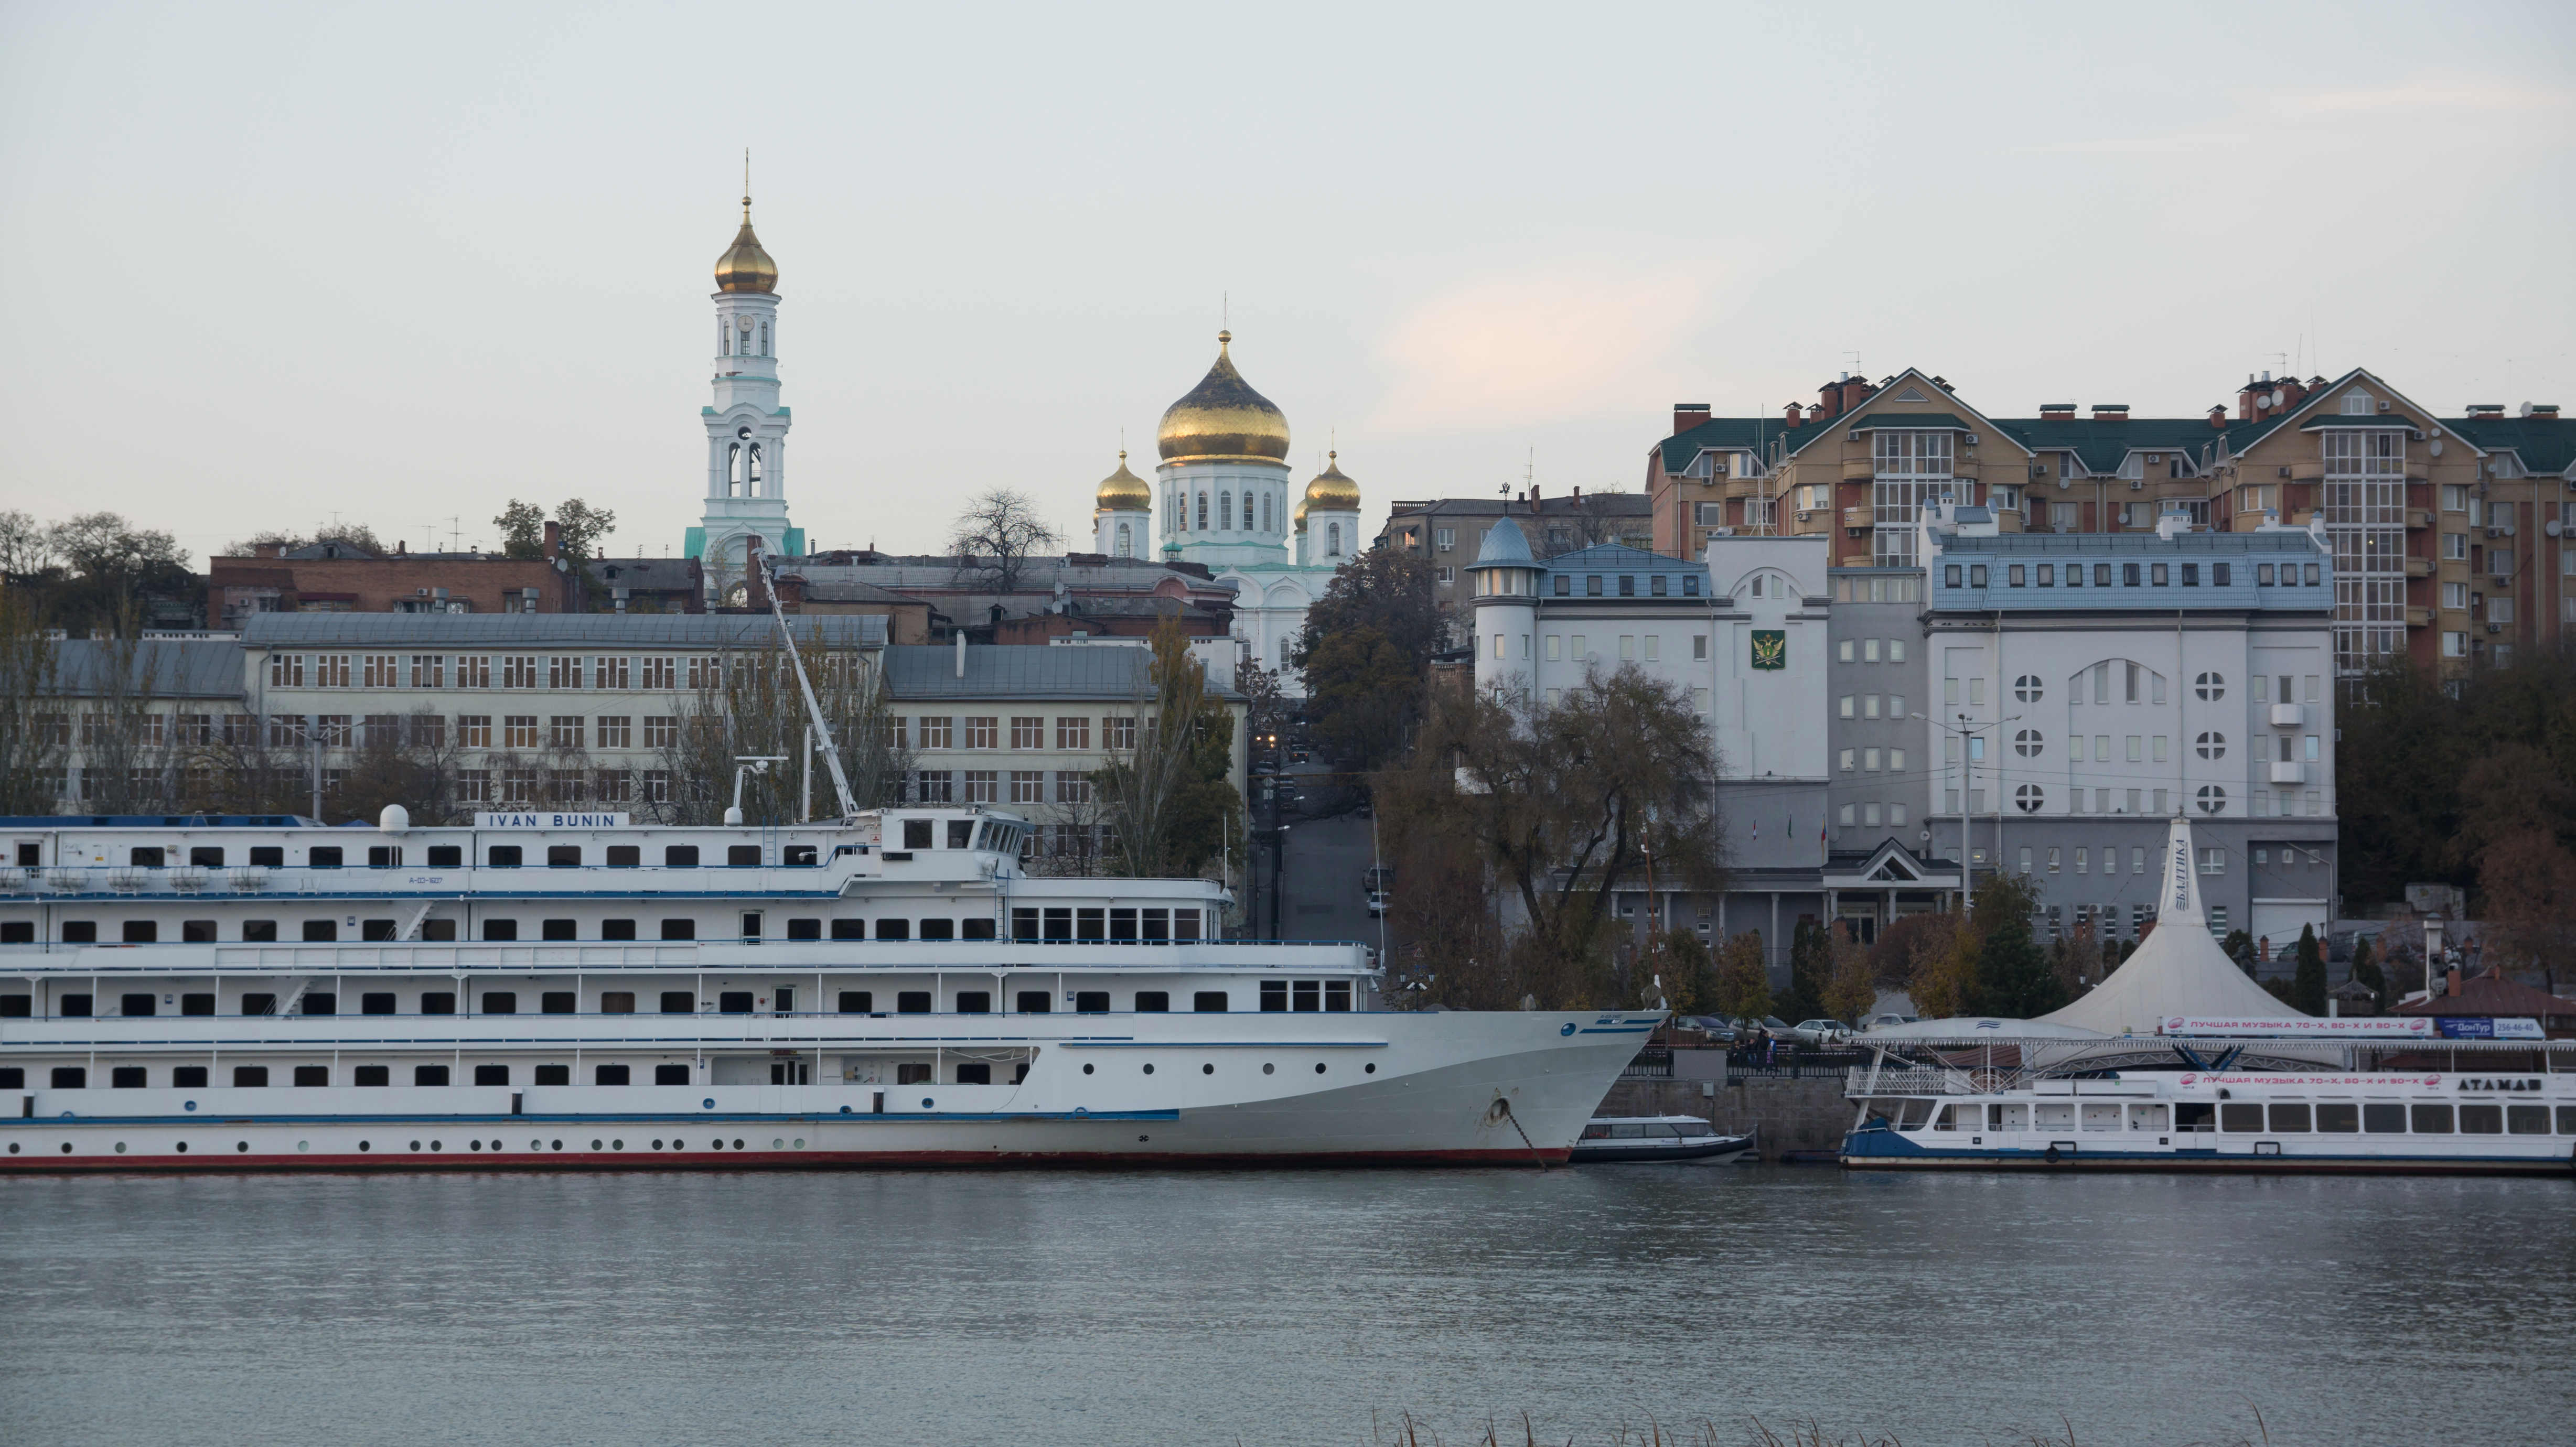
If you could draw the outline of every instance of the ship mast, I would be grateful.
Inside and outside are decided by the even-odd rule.
[[[756,552],[755,561],[761,569],[772,612],[787,650],[814,736],[821,741],[823,753],[844,819],[854,817],[859,811],[849,786],[831,729],[808,679],[780,601],[772,559],[766,552]]]

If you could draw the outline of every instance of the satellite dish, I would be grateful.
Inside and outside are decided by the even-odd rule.
[[[2270,394],[2269,405],[2276,409],[2284,405],[2285,394],[2281,389],[2276,389]]]

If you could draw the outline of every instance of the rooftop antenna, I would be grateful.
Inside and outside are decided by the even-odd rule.
[[[1856,350],[1842,352],[1851,359],[1851,375],[1855,377],[1861,376],[1863,371],[1861,361],[1862,353]]]

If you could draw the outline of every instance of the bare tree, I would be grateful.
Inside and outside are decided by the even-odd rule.
[[[1061,543],[1060,534],[1041,520],[1031,497],[1013,489],[996,487],[971,500],[952,522],[951,549],[957,557],[957,576],[962,579],[978,579],[994,592],[1014,592],[1028,556]]]
[[[23,577],[38,574],[55,565],[58,559],[52,529],[22,510],[0,511],[0,575]]]
[[[651,811],[667,823],[716,824],[731,803],[738,758],[763,757],[784,760],[744,779],[743,805],[746,820],[780,822],[802,813],[803,753],[809,740],[809,720],[787,650],[773,638],[762,645],[710,656],[695,693],[680,711],[676,740],[661,750],[670,785],[670,798],[652,803]],[[900,802],[914,759],[897,730],[881,674],[872,656],[850,648],[824,646],[818,632],[798,640],[819,708],[830,727],[854,801],[864,810]],[[816,761],[822,811],[838,809],[829,795],[828,772]]]
[[[68,736],[61,700],[56,694],[58,660],[55,649],[26,603],[14,589],[0,588],[0,814],[49,814],[59,806],[59,776]],[[24,519],[25,514],[0,514],[0,547],[15,546],[6,535],[12,518]]]
[[[1107,761],[1094,777],[1101,804],[1100,821],[1108,827],[1108,865],[1127,878],[1194,874],[1222,848],[1229,818],[1242,819],[1242,800],[1229,779],[1233,736],[1232,711],[1207,686],[1205,668],[1189,653],[1188,640],[1177,621],[1166,619],[1151,638],[1151,666],[1131,700],[1132,718],[1109,743]]]

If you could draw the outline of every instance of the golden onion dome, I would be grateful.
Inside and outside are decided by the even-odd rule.
[[[721,292],[774,293],[778,279],[778,267],[757,239],[750,217],[750,196],[743,197],[744,219],[732,246],[719,258],[713,275]]]
[[[1149,485],[1127,468],[1127,451],[1121,449],[1118,468],[1098,484],[1095,501],[1096,512],[1149,511],[1153,499]]]
[[[1309,507],[1321,510],[1355,512],[1361,507],[1361,495],[1356,482],[1340,471],[1337,465],[1337,451],[1328,452],[1328,464],[1325,470],[1310,481],[1305,490],[1296,515],[1301,519]]]
[[[1158,453],[1165,462],[1230,457],[1285,461],[1289,447],[1289,429],[1282,411],[1243,381],[1227,355],[1231,332],[1219,332],[1220,355],[1199,384],[1165,411],[1158,432]]]

